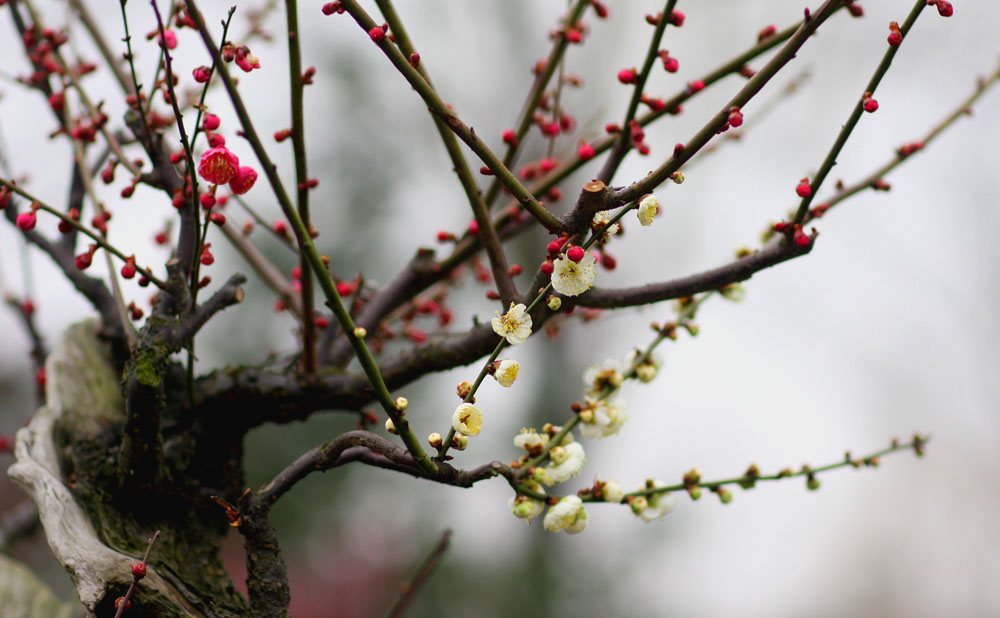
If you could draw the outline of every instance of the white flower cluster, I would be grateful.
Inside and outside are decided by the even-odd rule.
[[[617,434],[629,417],[626,411],[626,405],[624,399],[618,396],[597,400],[590,398],[585,398],[586,407],[580,412],[581,426],[581,434],[584,438],[597,439]]]
[[[643,383],[649,383],[655,378],[663,364],[662,356],[656,353],[652,353],[642,362],[637,363],[643,354],[638,350],[633,350],[624,358],[624,364],[628,367],[635,366],[636,378]]]
[[[545,502],[522,494],[517,494],[509,499],[508,505],[511,509],[514,516],[525,520],[528,524],[533,519],[541,515],[545,508]],[[529,479],[524,484],[526,488],[538,493],[545,494],[544,488],[538,483]]]
[[[535,479],[547,486],[551,486],[557,483],[562,483],[576,476],[581,472],[586,459],[584,448],[580,443],[574,441],[571,433],[563,440],[563,445],[554,447],[549,452],[550,461],[544,468],[536,468],[534,473]]]
[[[577,496],[566,496],[548,510],[543,521],[544,529],[556,532],[563,530],[570,534],[576,534],[581,532],[586,528],[588,521],[588,516],[583,506],[582,500]]]
[[[522,428],[521,432],[513,440],[515,447],[522,448],[532,457],[539,455],[547,445],[549,441],[549,435],[544,433],[538,433],[532,429]]]
[[[669,492],[665,492],[646,496],[640,496],[633,498],[630,504],[632,511],[646,523],[662,518],[673,510],[677,499]],[[665,482],[657,480],[650,480],[639,490],[645,490],[661,488],[668,486]]]

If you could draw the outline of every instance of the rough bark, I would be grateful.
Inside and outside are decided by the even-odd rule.
[[[146,493],[141,500],[119,489],[117,463],[125,414],[120,382],[121,368],[114,365],[107,345],[96,337],[96,322],[72,325],[47,363],[47,405],[38,411],[29,425],[18,432],[15,447],[16,462],[8,473],[31,494],[36,503],[52,551],[70,575],[83,605],[100,618],[113,616],[113,601],[124,593],[132,579],[129,564],[140,560],[149,537],[158,529],[163,531],[149,562],[147,574],[136,591],[129,616],[179,617],[184,616],[226,617],[246,615],[246,602],[235,590],[219,558],[219,542],[229,525],[211,494],[235,500],[242,482],[238,446],[217,443],[214,456],[207,458],[193,431],[164,443],[165,480],[156,493]]]

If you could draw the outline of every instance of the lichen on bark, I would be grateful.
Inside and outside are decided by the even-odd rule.
[[[148,540],[155,530],[163,531],[149,561],[149,574],[138,588],[129,615],[167,617],[198,616],[234,617],[247,615],[247,602],[235,589],[220,559],[219,542],[230,529],[222,511],[211,499],[212,494],[236,501],[242,482],[239,445],[220,444],[216,459],[207,467],[204,452],[212,447],[201,443],[198,426],[169,435],[163,450],[164,481],[137,493],[120,487],[118,467],[126,402],[121,393],[121,368],[114,365],[107,344],[97,339],[95,322],[72,325],[48,362],[47,406],[39,410],[30,425],[17,434],[16,461],[10,472],[35,498],[53,552],[69,573],[84,605],[98,617],[113,616],[113,600],[124,593],[131,579],[128,563],[140,560]],[[168,357],[156,355],[141,362],[158,370],[160,391],[170,382],[171,368]],[[175,404],[164,397],[164,413],[176,418]]]

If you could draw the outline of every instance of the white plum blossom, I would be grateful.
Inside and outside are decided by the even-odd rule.
[[[577,496],[566,496],[550,508],[544,517],[543,524],[546,530],[556,532],[564,530],[571,534],[582,532],[586,527],[588,518],[581,499]]]
[[[624,399],[620,397],[611,397],[600,400],[586,399],[588,415],[581,413],[581,433],[584,438],[597,439],[617,434],[629,417],[627,413]]]
[[[657,196],[650,194],[640,200],[637,214],[639,221],[642,226],[648,226],[652,224],[654,216],[659,212],[659,202]]]
[[[549,452],[550,463],[545,468],[537,469],[536,479],[548,486],[566,481],[576,476],[581,472],[586,459],[583,447],[580,443],[572,441],[553,448]],[[566,439],[572,439],[569,435]]]
[[[607,389],[613,391],[619,388],[624,380],[624,374],[627,368],[620,361],[613,359],[606,359],[602,364],[592,366],[585,371],[583,375],[583,382],[586,388],[586,394],[592,396],[600,396]]]
[[[503,359],[495,368],[494,377],[499,384],[504,387],[510,387],[517,378],[519,370],[519,363],[511,359]]]
[[[511,303],[510,307],[507,313],[502,316],[498,315],[492,319],[492,326],[494,331],[500,336],[505,338],[512,345],[516,345],[522,343],[530,336],[531,332],[532,321],[531,316],[527,313],[525,304],[517,304]]]
[[[573,262],[564,254],[554,261],[551,279],[552,286],[557,292],[566,296],[577,296],[589,290],[594,284],[597,272],[596,265],[596,259],[592,252],[587,251],[579,262]]]
[[[613,479],[608,479],[607,481],[603,481],[601,486],[604,501],[614,503],[620,503],[624,497],[624,492],[619,483]]]
[[[472,436],[476,435],[480,432],[483,416],[480,410],[474,405],[470,403],[462,403],[456,409],[453,415],[452,426],[455,431],[464,436]]]
[[[545,502],[522,494],[517,494],[509,499],[508,504],[514,516],[525,520],[529,523],[533,519],[541,515],[545,508]],[[542,494],[546,492],[536,481],[528,480],[525,484],[526,488]]]
[[[591,226],[595,231],[609,222],[611,218],[611,215],[609,211],[600,211],[594,214]],[[607,227],[604,231],[602,237],[602,242],[607,242],[610,236],[617,234],[620,228],[619,224],[616,222]]]
[[[646,496],[642,502],[646,503],[644,508],[639,509],[638,506],[642,506],[637,499],[632,502],[632,509],[644,522],[648,523],[661,518],[670,513],[674,508],[677,499],[669,492],[653,494]],[[642,490],[646,490],[666,487],[667,483],[657,480],[648,480]]]
[[[645,362],[636,365],[636,361],[641,355],[640,350],[632,350],[625,358],[623,362],[626,367],[632,367],[634,364],[637,379],[643,383],[649,383],[655,378],[660,368],[663,364],[662,356],[654,352],[649,355]]]
[[[550,440],[548,434],[539,434],[532,429],[522,428],[521,432],[513,440],[515,446],[523,449],[532,455],[540,454]]]

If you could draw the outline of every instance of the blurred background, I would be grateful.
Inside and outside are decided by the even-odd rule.
[[[694,466],[708,479],[739,475],[753,461],[765,473],[872,452],[918,431],[932,436],[923,460],[905,452],[884,458],[879,469],[841,470],[822,476],[820,491],[808,493],[800,480],[760,485],[723,506],[710,493],[694,504],[684,495],[668,518],[646,525],[621,506],[591,505],[589,528],[581,535],[552,534],[509,515],[507,484],[494,480],[463,491],[357,466],[307,478],[274,509],[275,524],[290,568],[294,616],[380,616],[446,527],[454,530],[451,547],[409,616],[994,616],[1000,614],[1000,497],[995,489],[1000,467],[997,294],[1000,189],[997,180],[1000,92],[992,91],[930,147],[889,175],[890,193],[861,193],[815,223],[820,236],[811,254],[753,277],[741,304],[713,298],[699,312],[700,335],[660,347],[666,365],[653,385],[625,384],[631,419],[617,437],[585,442],[588,460],[582,476],[558,488],[568,494],[602,476],[634,489],[652,476],[673,483]],[[316,84],[306,91],[310,172],[321,181],[311,200],[321,249],[332,257],[336,275],[386,284],[419,247],[434,246],[438,229],[462,233],[472,217],[423,104],[348,16],[322,16],[318,4],[302,7],[303,64],[317,66]],[[728,262],[738,246],[758,246],[760,232],[794,206],[797,180],[814,173],[884,52],[889,20],[903,22],[911,2],[862,2],[866,17],[834,16],[757,99],[745,108],[745,134],[686,171],[687,182],[659,190],[664,212],[650,229],[634,225],[611,246],[619,268],[599,273],[598,286],[627,286],[688,274]],[[551,48],[547,36],[566,7],[564,2],[400,1],[397,7],[441,95],[497,151],[501,131],[514,123],[532,78],[529,68]],[[954,109],[997,64],[1000,3],[958,1],[949,20],[928,7],[906,40],[876,95],[881,109],[863,117],[815,204],[842,178],[848,184],[865,177]],[[519,428],[567,419],[569,403],[582,397],[582,371],[652,340],[649,322],[670,320],[673,309],[666,303],[604,315],[588,324],[567,320],[554,341],[540,335],[507,353],[521,363],[521,378],[509,391],[488,381],[477,397],[486,425],[456,463],[466,467],[519,456],[511,441]],[[578,133],[558,143],[566,154],[622,118],[629,90],[614,78],[620,68],[641,65],[651,30],[642,16],[662,10],[661,2],[614,3],[607,21],[586,16],[590,34],[566,55],[566,71],[582,76],[586,86],[564,92],[564,106],[578,121]],[[66,144],[45,137],[55,126],[39,95],[12,81],[29,71],[9,15],[0,8],[0,130],[5,166],[53,205],[66,199],[70,155]],[[681,62],[677,75],[655,68],[646,92],[666,97],[753,44],[760,28],[789,25],[802,16],[801,1],[677,3],[688,16],[682,29],[669,28],[662,46]],[[246,301],[215,319],[198,340],[198,372],[295,350],[294,324],[262,284],[249,282]],[[35,301],[40,329],[51,347],[67,325],[93,313],[43,254],[26,248],[17,229],[0,224],[0,289]],[[333,412],[299,424],[259,427],[247,439],[248,481],[259,486],[306,449],[353,426],[354,417]],[[743,79],[732,76],[647,129],[650,157],[629,156],[614,182],[629,183],[657,166],[742,87]],[[28,421],[35,407],[27,338],[13,310],[0,311],[0,433],[11,434]],[[127,180],[121,177],[104,195],[115,217],[110,237],[146,262],[162,263],[167,254],[151,240],[173,211],[160,195],[141,188],[129,202],[115,197]],[[240,87],[263,136],[287,127],[286,51],[277,43],[251,39],[262,70],[241,76]],[[403,388],[418,435],[448,429],[457,382],[476,376],[475,364]],[[457,332],[495,312],[483,286],[465,276],[450,297]],[[38,534],[13,549],[68,600],[73,589]],[[138,67],[149,84],[157,55],[143,35],[156,28],[147,3],[128,5]],[[208,98],[234,153],[252,160],[227,102],[218,91]],[[182,81],[207,60],[191,30],[180,30],[175,62]],[[508,255],[532,273],[544,254],[544,234],[512,242]],[[213,241],[215,281],[248,268],[218,235]],[[263,180],[246,198],[270,221],[280,217]],[[562,213],[600,164],[596,161],[563,184]],[[295,262],[292,254],[258,232],[262,247],[286,272]],[[65,3],[41,3],[47,26],[63,26],[69,17]],[[26,497],[5,478],[0,481],[0,507],[9,508]],[[124,36],[116,10],[99,21],[110,42]],[[290,147],[266,142],[289,183]],[[237,578],[243,567],[240,540],[234,536],[225,550]],[[204,1],[201,8],[209,24],[220,21],[229,3]],[[115,90],[104,75],[85,80],[95,99]],[[240,42],[252,3],[238,9],[232,39]],[[524,159],[543,157],[544,143],[533,130]],[[78,25],[73,51],[97,60]],[[280,6],[261,25],[273,34],[284,28]],[[150,291],[127,286],[125,294],[147,308]],[[115,124],[124,103],[109,95],[105,107]],[[791,95],[781,89],[795,78],[806,82]]]

